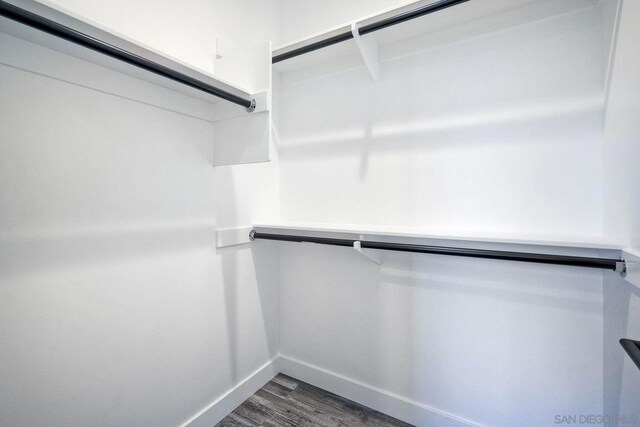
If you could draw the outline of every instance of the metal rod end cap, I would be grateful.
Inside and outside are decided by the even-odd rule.
[[[256,106],[256,100],[252,98],[250,106],[246,108],[246,111],[249,113],[253,112],[255,110]]]
[[[617,261],[616,263],[616,267],[615,271],[620,274],[621,277],[625,278],[627,273],[627,268],[626,263],[624,259]]]

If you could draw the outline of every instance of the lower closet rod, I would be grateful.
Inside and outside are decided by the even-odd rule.
[[[611,270],[624,275],[626,271],[625,259],[587,257],[507,251],[423,245],[383,242],[365,241],[350,239],[343,239],[264,233],[252,230],[249,237],[252,241],[257,239],[294,242],[305,242],[338,246],[353,247],[355,242],[360,242],[360,248],[444,255],[526,262],[603,269]]]

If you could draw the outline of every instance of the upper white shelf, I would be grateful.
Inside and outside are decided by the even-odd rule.
[[[368,225],[338,224],[287,222],[253,224],[254,228],[266,232],[271,231],[285,234],[288,233],[341,234],[360,235],[372,237],[388,237],[445,241],[489,243],[512,245],[526,245],[550,247],[603,250],[623,250],[625,246],[619,242],[600,236],[580,236],[510,233],[492,233],[480,232],[476,233],[446,232],[419,228],[390,226]]]
[[[444,45],[512,27],[601,6],[600,0],[473,0],[367,34],[360,37],[373,41],[378,50],[377,56],[381,62],[427,50]],[[274,65],[274,69],[284,74],[298,72],[318,74],[362,66],[363,59],[353,38],[342,42],[278,62]],[[275,48],[272,57],[284,54],[343,33],[351,31],[353,25],[358,28],[404,12],[431,4],[435,0],[422,0],[362,18]]]
[[[211,122],[215,141],[213,145],[213,166],[220,166],[270,161],[271,121],[271,42],[265,41],[242,47],[225,46],[215,63],[215,70],[225,76],[232,76],[243,82],[244,88],[130,39],[67,11],[32,0],[12,0],[0,3],[0,64],[31,72],[84,87],[199,118]],[[219,53],[212,40],[212,54]]]
[[[251,91],[199,69],[157,50],[126,37],[64,10],[32,0],[10,0],[9,4],[35,15],[36,19],[43,18],[70,29],[81,38],[85,36],[96,41],[96,45],[105,46],[121,52],[125,55],[132,54],[142,62],[150,63],[160,69],[168,70],[177,77],[172,79],[116,58],[115,54],[110,55],[68,40],[6,17],[0,17],[0,31],[10,35],[60,52],[134,77],[214,104],[225,101],[196,87],[207,87],[222,91],[228,96],[251,100],[255,96]],[[191,86],[179,81],[179,76],[185,76],[187,80],[194,82]]]

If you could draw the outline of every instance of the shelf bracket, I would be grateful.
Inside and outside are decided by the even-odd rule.
[[[378,265],[382,264],[382,257],[380,251],[373,250],[369,249],[362,249],[360,241],[353,241],[353,247],[356,252],[358,252],[371,261]]]
[[[216,248],[222,248],[231,246],[240,245],[247,243],[253,240],[251,237],[253,232],[252,227],[248,226],[244,227],[225,229],[220,229],[216,230]]]
[[[379,69],[378,46],[375,40],[371,37],[361,36],[359,32],[357,23],[351,23],[351,29],[354,39],[366,66],[371,77],[374,82],[378,82],[379,78]]]

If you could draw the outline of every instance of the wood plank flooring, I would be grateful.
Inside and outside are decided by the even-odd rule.
[[[413,427],[408,424],[359,404],[285,375],[279,374],[219,423],[215,427],[255,427],[260,426],[275,427]]]

